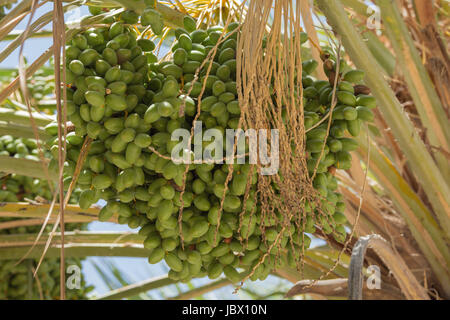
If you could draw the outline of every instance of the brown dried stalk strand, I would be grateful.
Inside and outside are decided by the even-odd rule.
[[[56,104],[58,127],[58,153],[59,175],[59,192],[60,214],[61,245],[60,252],[60,299],[65,301],[65,266],[64,243],[64,233],[65,229],[64,218],[64,209],[65,205],[64,200],[64,177],[63,173],[66,156],[66,142],[67,128],[66,124],[67,120],[65,112],[63,112],[61,102],[61,74],[60,70],[61,66],[61,47],[64,47],[65,39],[65,31],[64,14],[61,1],[59,0],[55,0],[53,7],[53,35],[54,55],[55,85]],[[64,90],[63,98],[66,98],[66,86],[63,86]],[[64,84],[66,82],[65,75],[63,79]],[[65,73],[65,68],[63,68],[63,73]]]
[[[246,31],[243,31],[238,40],[238,52],[240,53],[244,51],[247,52],[251,49],[256,47],[256,57],[259,57],[259,53],[262,48],[262,35],[265,30],[266,23],[264,21],[267,21],[267,16],[270,11],[265,11],[263,22],[258,24],[258,21],[256,20],[257,26],[251,25],[251,19],[243,25],[245,29],[246,27]],[[239,128],[244,123],[245,113],[248,112],[248,105],[244,102],[242,104],[242,95],[248,97],[252,88],[244,82],[240,84],[240,75],[238,71],[237,88],[243,88],[243,93],[240,89],[238,93],[239,98],[240,106],[242,114],[239,123]],[[251,3],[247,16],[250,13],[254,13],[256,9],[255,3]],[[242,39],[248,41],[251,36],[253,39],[245,49],[243,45]],[[238,54],[237,61],[237,69],[240,70],[242,65]],[[251,213],[250,218],[250,224],[253,217],[253,213]],[[246,238],[248,242],[248,231],[246,236],[240,238]],[[245,126],[254,128],[249,123]],[[255,37],[259,40],[255,44]],[[229,172],[227,179],[231,176]],[[242,219],[239,223],[242,224]],[[251,32],[253,30],[258,32]],[[251,174],[248,182],[250,181]],[[249,52],[248,55],[252,55]],[[245,211],[245,205],[243,209]]]
[[[31,270],[35,276],[34,277],[36,281],[36,285],[39,293],[40,300],[44,300],[42,286],[39,277],[36,272],[36,270],[33,266]]]

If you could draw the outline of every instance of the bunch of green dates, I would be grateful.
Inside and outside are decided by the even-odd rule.
[[[67,83],[72,87],[68,91],[68,98],[67,111],[70,121],[75,125],[80,136],[87,133],[91,138],[95,139],[101,134],[102,128],[100,124],[104,120],[122,112],[134,110],[140,101],[148,101],[144,84],[148,71],[148,60],[153,61],[157,59],[150,51],[154,49],[154,43],[146,39],[136,40],[136,36],[130,28],[125,26],[120,22],[114,22],[110,28],[102,28],[90,29],[85,33],[76,35],[66,49],[67,63],[66,75]]]
[[[206,31],[177,29],[179,37],[191,43],[191,48],[178,47],[173,61],[145,63],[149,70],[141,83],[142,92],[129,91],[129,84],[121,92],[111,93],[109,70],[122,70],[130,64],[119,59],[103,76],[90,66],[102,64],[106,54],[97,52],[93,61],[89,65],[79,56],[69,62],[67,71],[80,74],[69,82],[72,93],[67,104],[70,119],[75,126],[75,130],[67,135],[67,157],[65,165],[65,181],[70,182],[74,173],[81,147],[87,135],[93,140],[78,179],[78,187],[82,189],[79,202],[81,208],[87,208],[101,199],[108,201],[100,213],[99,220],[106,221],[114,214],[118,214],[119,223],[126,224],[131,228],[140,228],[140,234],[146,237],[143,246],[149,250],[149,263],[156,263],[164,259],[171,269],[170,278],[187,281],[195,277],[209,276],[212,280],[224,273],[233,281],[238,281],[240,277],[237,268],[254,266],[266,251],[281,229],[276,226],[275,220],[266,219],[265,228],[261,227],[260,209],[255,205],[256,173],[252,173],[252,181],[249,199],[245,203],[244,196],[250,172],[250,165],[236,165],[224,203],[217,235],[216,231],[219,221],[219,209],[229,168],[227,164],[189,164],[182,200],[180,200],[186,166],[170,160],[171,151],[178,142],[171,141],[171,134],[175,129],[184,128],[190,130],[195,116],[199,84],[194,81],[194,75],[206,53],[217,41],[221,28],[216,27]],[[215,127],[224,132],[228,128],[236,128],[240,112],[237,102],[234,65],[236,40],[235,34],[227,44],[221,47],[222,57],[213,63],[217,68],[207,77],[215,86],[208,87],[206,94],[217,106],[210,112],[205,110],[200,119],[208,124],[204,129]],[[45,128],[54,137],[48,144],[54,158],[49,166],[56,170],[58,152],[57,125],[51,124]],[[251,278],[255,280],[266,278],[274,267],[276,250],[257,270]],[[110,94],[121,95],[126,101],[131,94],[137,96],[137,103],[116,108],[117,96],[109,100]],[[92,117],[92,111],[102,107],[104,102],[105,110],[101,117]],[[85,68],[83,73],[73,68],[73,61],[80,61]],[[103,34],[111,35],[120,22],[114,22]],[[183,205],[181,237],[177,217]],[[88,34],[94,31],[90,29],[79,37],[89,38]],[[287,231],[284,240],[286,248],[288,237]],[[261,241],[263,231],[267,241]],[[238,214],[244,211],[241,222]],[[90,96],[98,96],[100,103]],[[248,245],[241,235],[249,239]],[[83,93],[86,101],[80,102]],[[137,47],[142,44],[136,40]],[[86,74],[86,70],[95,70]],[[83,88],[83,81],[88,85]]]
[[[185,164],[172,161],[171,153],[179,141],[172,141],[171,136],[176,129],[191,130],[200,104],[201,112],[197,119],[203,123],[201,136],[209,129],[217,129],[225,136],[226,129],[238,129],[241,112],[237,96],[236,71],[237,23],[230,24],[226,30],[217,25],[206,30],[196,29],[194,20],[188,17],[184,18],[184,28],[175,29],[176,41],[172,48],[172,57],[159,63],[151,51],[156,47],[147,40],[139,39],[123,21],[134,16],[129,14],[113,22],[109,28],[90,29],[73,39],[66,51],[71,54],[67,67],[70,88],[67,109],[75,130],[67,135],[67,157],[65,165],[65,180],[68,184],[72,179],[81,148],[87,136],[93,140],[78,179],[78,186],[82,191],[79,201],[80,208],[87,208],[102,199],[107,202],[100,212],[99,219],[106,222],[116,213],[119,222],[139,231],[146,238],[143,244],[149,251],[149,262],[153,264],[164,260],[170,268],[169,277],[182,282],[206,276],[213,280],[224,274],[235,283],[241,279],[238,269],[253,270],[250,280],[264,280],[276,266],[286,263],[294,267],[304,248],[309,247],[311,239],[307,234],[314,233],[317,226],[341,240],[346,236],[343,196],[337,192],[337,179],[327,170],[334,166],[342,169],[343,157],[331,160],[331,155],[352,151],[354,146],[342,136],[329,136],[342,145],[339,150],[326,147],[324,168],[321,161],[314,185],[324,195],[322,209],[327,212],[329,219],[313,218],[320,215],[312,203],[307,207],[309,215],[304,222],[305,229],[297,228],[293,222],[288,229],[280,226],[283,216],[263,217],[256,193],[257,175],[248,164],[235,164],[226,193],[225,184],[230,168],[228,164],[208,163]],[[315,109],[309,109],[305,122],[308,129],[323,118],[330,105],[328,100]],[[55,137],[47,143],[54,157],[49,167],[56,169],[58,152],[57,125],[51,124],[45,129]],[[312,141],[324,139],[319,126],[308,133],[308,151],[311,159],[317,159],[317,148],[311,150]],[[308,75],[305,62],[304,87],[308,88],[319,82]],[[220,43],[213,59],[206,61],[210,52],[218,42],[223,32],[227,40]],[[287,253],[287,261],[277,258],[280,247]],[[204,152],[211,142],[202,142],[200,146]],[[260,263],[261,258],[270,250],[269,255]],[[316,97],[308,98],[308,107]],[[203,84],[206,88],[199,102]]]

